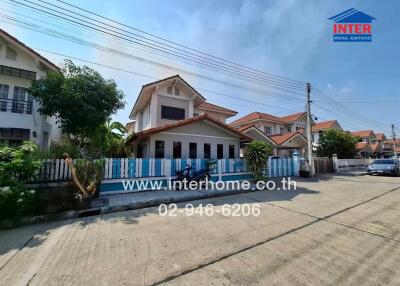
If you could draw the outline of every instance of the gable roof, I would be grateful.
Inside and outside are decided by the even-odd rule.
[[[351,135],[358,137],[365,138],[363,137],[368,137],[375,136],[374,132],[372,131],[374,130],[365,130],[361,131],[357,131],[351,132]]]
[[[216,112],[221,113],[227,114],[233,116],[237,114],[239,112],[231,110],[214,104],[212,104],[208,102],[205,101],[196,107],[198,108],[207,110]]]
[[[295,137],[300,136],[305,140],[307,141],[307,139],[298,131],[294,132],[292,132],[281,134],[269,135],[268,137],[272,139],[277,145],[280,145],[291,139]]]
[[[315,132],[324,130],[329,129],[333,127],[336,122],[337,124],[337,120],[328,120],[330,121],[326,121],[315,123],[316,124],[312,126],[312,131]]]
[[[372,21],[377,19],[373,17],[360,11],[353,8],[351,8],[347,10],[329,18],[329,20],[333,20],[336,23],[371,23]]]
[[[379,145],[381,144],[376,143],[374,144],[370,144],[370,146],[373,152],[376,153],[381,152],[382,150],[381,146]]]
[[[306,112],[301,112],[297,113],[281,117],[280,116],[281,121],[285,122],[283,123],[288,123],[293,122],[298,120],[306,114]]]
[[[273,140],[259,128],[254,124],[253,125],[243,126],[237,129],[240,129],[238,130],[245,134],[249,134],[251,131],[255,131],[256,132],[260,135],[270,143],[273,145],[276,145],[276,142]],[[247,136],[251,137],[253,136],[249,135]],[[257,138],[252,138],[255,139]]]
[[[276,122],[281,123],[288,123],[296,121],[306,114],[306,112],[301,112],[281,117],[274,116],[266,113],[258,112],[253,112],[249,114],[234,121],[230,123],[231,126],[240,125],[244,123],[245,123],[257,120],[263,120]]]
[[[0,28],[0,35],[10,42],[17,46],[27,53],[34,57],[39,58],[43,63],[46,66],[50,69],[54,71],[58,71],[61,69],[60,68],[43,56],[31,48],[29,47],[19,40]]]
[[[168,81],[173,80],[177,80],[182,81],[182,83],[188,87],[195,94],[202,100],[200,101],[205,101],[206,99],[195,89],[178,74],[173,76],[172,76],[162,79],[142,85],[142,87],[136,100],[130,114],[130,119],[133,114],[133,110],[134,111],[142,96],[145,91],[151,91],[151,88],[155,87],[158,84]]]
[[[386,137],[384,133],[375,133],[376,140],[382,141],[386,139]]]
[[[144,130],[140,132],[136,133],[129,139],[127,143],[131,143],[136,140],[145,138],[152,135],[169,130],[175,128],[187,125],[195,122],[204,121],[208,121],[218,126],[226,129],[231,132],[235,134],[240,138],[242,142],[248,142],[252,141],[252,139],[238,130],[228,125],[217,120],[205,113],[199,116],[192,117],[187,119],[180,120],[173,123],[163,125],[163,126],[156,127]]]
[[[370,145],[366,142],[357,142],[356,145],[356,150],[359,152],[365,151],[370,152],[372,152],[372,149]]]

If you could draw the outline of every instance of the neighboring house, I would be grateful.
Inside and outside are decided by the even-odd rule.
[[[361,131],[357,131],[351,132],[351,136],[352,135],[359,138],[359,142],[367,142],[368,144],[377,142],[376,141],[376,136],[373,130],[365,130]]]
[[[359,154],[364,157],[368,156],[372,158],[383,158],[381,157],[388,158],[393,156],[393,141],[392,145],[384,143],[391,140],[386,140],[386,137],[384,133],[376,133],[371,130],[365,130],[363,131],[359,131],[351,132],[352,135],[358,137],[360,143],[367,143],[368,147],[364,144],[358,144],[358,148],[362,154]]]
[[[38,113],[39,103],[34,100],[27,92],[32,80],[37,79],[43,76],[49,71],[57,71],[60,69],[48,60],[7,33],[0,29],[0,144],[15,145],[27,140],[31,140],[38,144],[41,148],[46,149],[50,146],[51,142],[60,140],[62,136],[61,129],[57,126],[55,118],[43,116]]]
[[[294,152],[298,152],[302,156],[306,156],[307,148],[307,139],[305,138],[307,122],[307,117],[306,112],[302,112],[281,117],[259,112],[253,112],[230,123],[230,126],[236,128],[252,138],[258,140],[263,140],[273,145],[274,149],[274,155],[281,156],[291,156]]]
[[[383,146],[384,154],[385,158],[389,158],[394,156],[394,151],[396,151],[398,157],[399,156],[400,158],[400,138],[396,138],[398,139],[395,139],[395,145],[393,139],[387,139],[383,141]]]
[[[135,131],[135,121],[130,121],[132,122],[128,122],[125,126],[127,134],[130,135],[134,133]]]
[[[365,158],[370,158],[373,151],[369,143],[365,142],[357,142],[356,145],[356,149],[358,156]]]
[[[130,130],[134,125],[134,133],[129,140],[135,157],[140,158],[213,158],[217,159],[228,158],[240,158],[240,142],[248,142],[252,140],[239,131],[225,124],[227,118],[234,116],[236,112],[210,103],[189,84],[178,75],[176,75],[143,86],[131,112],[130,117],[135,122],[131,124]]]
[[[313,125],[312,128],[312,137],[313,147],[317,147],[319,142],[319,138],[322,133],[326,130],[331,129],[337,129],[343,131],[343,129],[337,120],[330,120],[328,121],[318,122]]]

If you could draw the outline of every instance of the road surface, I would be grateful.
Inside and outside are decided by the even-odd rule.
[[[190,216],[185,213],[185,203],[178,204],[176,216],[160,216],[158,208],[152,208],[28,226],[0,232],[0,285],[234,285],[400,285],[400,177],[336,176],[307,182],[298,182],[297,191],[263,191],[191,202],[195,206],[212,204],[213,216],[198,213]],[[223,215],[222,210],[224,204],[235,205],[243,209],[243,205],[256,206],[261,210],[259,216],[241,216]]]

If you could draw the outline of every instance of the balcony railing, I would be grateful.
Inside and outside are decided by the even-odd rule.
[[[7,112],[25,114],[32,114],[32,112],[33,102],[28,101],[24,101],[9,99],[4,99],[0,98],[0,112]]]

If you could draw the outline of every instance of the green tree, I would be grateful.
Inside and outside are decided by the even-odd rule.
[[[86,66],[81,67],[77,66],[70,60],[65,60],[61,72],[50,72],[44,77],[38,80],[33,81],[29,93],[39,101],[41,105],[39,112],[44,115],[51,116],[56,116],[61,125],[64,134],[73,135],[74,140],[81,144],[86,142],[92,137],[99,127],[105,124],[108,118],[118,110],[124,107],[125,103],[123,100],[124,96],[123,92],[117,88],[116,83],[112,80],[106,80],[96,71]]]
[[[90,145],[89,149],[92,154],[94,153],[95,157],[126,157],[128,154],[128,148],[126,148],[126,130],[123,124],[119,122],[111,122],[109,119],[106,123],[98,127],[91,138]]]
[[[246,146],[245,153],[245,157],[249,168],[253,175],[253,180],[256,181],[261,180],[264,178],[263,174],[263,170],[266,166],[268,157],[272,155],[272,146],[262,141],[255,140],[250,143]]]
[[[316,151],[317,156],[326,157],[332,157],[333,154],[337,154],[338,158],[353,158],[357,153],[355,144],[359,139],[346,132],[340,130],[334,129],[329,129],[324,131],[319,138],[319,145]]]

